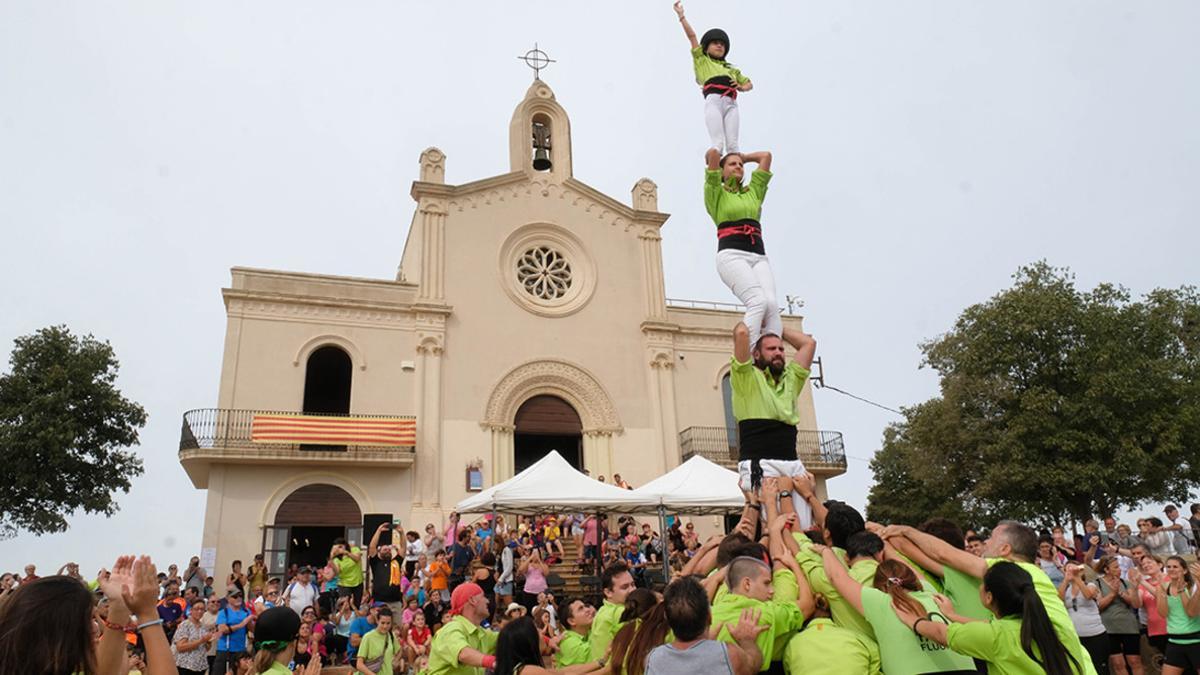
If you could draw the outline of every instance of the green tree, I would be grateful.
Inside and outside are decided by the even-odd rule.
[[[65,531],[68,527],[67,516],[76,510],[111,515],[118,509],[114,491],[129,492],[131,478],[143,473],[142,460],[126,449],[138,443],[138,431],[147,422],[143,407],[123,397],[115,386],[119,366],[110,346],[89,336],[77,337],[64,326],[57,325],[17,339],[10,360],[11,372],[0,377],[0,466],[4,467],[5,489],[0,491],[0,534],[11,536],[21,529],[37,534]]]
[[[1185,501],[1200,481],[1200,298],[1193,287],[1153,291],[1135,302],[1126,289],[1106,283],[1082,292],[1069,272],[1041,262],[1018,270],[1012,287],[964,311],[949,332],[922,345],[924,363],[940,374],[940,396],[905,411],[905,420],[890,427],[872,466],[876,480],[869,497],[870,517],[911,522],[930,514],[960,511],[965,519],[983,525],[1004,517],[1040,523],[1104,515],[1148,501]]]

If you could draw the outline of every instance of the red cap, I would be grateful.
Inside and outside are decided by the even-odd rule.
[[[478,584],[471,582],[467,582],[457,586],[452,593],[450,612],[453,615],[461,614],[462,607],[475,596],[483,594],[483,590]]]

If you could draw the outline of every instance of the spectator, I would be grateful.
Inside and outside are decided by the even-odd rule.
[[[1064,568],[1066,563],[1065,556],[1055,548],[1052,537],[1043,537],[1038,544],[1038,553],[1036,563],[1057,587],[1065,578]]]
[[[1126,666],[1137,675],[1141,675],[1142,669],[1140,654],[1140,633],[1136,610],[1142,603],[1137,591],[1137,582],[1123,580],[1121,565],[1115,557],[1106,555],[1095,566],[1099,595],[1097,599],[1101,621],[1109,638],[1109,662],[1112,672],[1122,674],[1127,672]]]
[[[545,538],[545,547],[547,558],[553,557],[556,550],[560,559],[565,556],[565,553],[561,539],[562,533],[554,515],[548,517],[546,524],[543,529],[543,533]]]
[[[176,665],[181,675],[202,675],[208,670],[207,647],[218,634],[205,630],[202,621],[205,611],[205,601],[197,599],[189,608],[187,619],[182,622],[176,630],[173,640]]]
[[[1070,618],[1081,643],[1086,650],[1097,672],[1107,672],[1108,665],[1109,644],[1097,601],[1100,595],[1099,586],[1094,582],[1086,582],[1084,576],[1085,566],[1072,563],[1065,568],[1065,579],[1059,586],[1059,594],[1066,606]]]
[[[1130,527],[1125,524],[1119,524],[1116,528],[1116,534],[1109,540],[1115,542],[1119,549],[1129,551],[1140,542],[1137,537],[1133,536]]]
[[[429,675],[440,675],[446,673],[461,673],[463,667],[493,669],[496,665],[495,653],[497,641],[497,633],[479,627],[488,614],[488,604],[479,585],[467,582],[457,586],[452,593],[449,622],[435,633],[431,644],[428,671]]]
[[[1169,503],[1163,511],[1169,523],[1163,529],[1170,534],[1175,555],[1189,555],[1193,549],[1193,534],[1190,521],[1182,518],[1177,506]]]
[[[496,560],[494,553],[486,549],[480,557],[480,566],[473,571],[471,580],[480,586],[489,602],[490,617],[496,608],[495,596],[496,580],[495,572]]]
[[[253,620],[253,615],[243,604],[244,599],[242,591],[234,587],[228,591],[226,598],[226,606],[218,611],[217,628],[220,635],[217,644],[217,650],[214,661],[212,675],[225,675],[228,668],[236,663],[235,658],[239,653],[247,651],[247,638],[248,628]]]
[[[539,548],[534,548],[521,562],[518,568],[518,574],[525,578],[523,591],[520,602],[527,610],[531,610],[537,603],[537,595],[545,591],[548,587],[546,576],[549,572],[549,566],[542,560]]]
[[[672,642],[653,647],[646,660],[646,675],[676,675],[682,673],[729,673],[739,675],[751,675],[759,671],[764,659],[756,640],[765,629],[753,610],[742,611],[736,624],[721,627],[731,636],[732,643],[707,639],[706,634],[710,623],[711,613],[705,591],[694,578],[682,577],[672,582],[665,590],[663,602],[663,613],[674,637]]]
[[[498,559],[498,574],[495,587],[496,605],[505,606],[512,602],[514,578],[515,574],[513,555],[513,549],[507,543],[505,535],[497,535],[493,545]]]
[[[1200,552],[1200,503],[1194,503],[1190,505],[1191,516],[1189,520],[1193,533],[1192,541],[1198,552]]]
[[[597,517],[593,514],[587,516],[584,522],[583,551],[581,562],[591,561],[595,561],[599,559],[600,555],[599,547],[600,543],[599,532],[599,525]]]
[[[323,663],[320,651],[320,644],[318,634],[314,632],[314,623],[306,622],[302,616],[302,621],[299,627],[296,642],[295,653],[292,659],[293,664],[300,667],[308,665],[315,657],[318,662]],[[307,608],[307,613],[313,613],[312,608]]]
[[[464,581],[469,571],[471,562],[474,558],[474,553],[470,543],[470,532],[462,530],[450,550],[450,562],[451,572],[449,586],[456,586]],[[453,521],[452,525],[457,525],[457,521]],[[457,513],[451,516],[456,517]]]
[[[193,556],[190,560],[188,566],[184,572],[182,580],[185,588],[194,588],[203,596],[204,586],[205,588],[206,573],[204,569],[200,567],[200,560],[198,556]]]
[[[614,485],[619,488],[627,490],[633,490],[633,487],[622,478],[620,474],[613,474]]]
[[[457,542],[460,534],[463,528],[461,525],[461,516],[456,512],[451,512],[444,530],[443,537],[443,542]]]
[[[444,551],[436,553],[433,561],[425,568],[425,574],[429,581],[430,592],[441,596],[443,602],[448,602],[450,598],[450,592],[449,588],[451,572],[451,567],[445,562],[446,555]]]
[[[219,598],[207,598],[205,602],[205,612],[200,619],[201,627],[205,633],[209,635],[209,639],[205,646],[206,658],[206,669],[209,673],[213,673],[213,665],[215,660],[218,640],[220,636],[217,626],[218,615],[221,608]]]
[[[406,540],[406,548],[404,557],[406,574],[410,579],[415,575],[420,557],[426,553],[424,544],[416,531],[408,531],[405,536]]]
[[[393,615],[391,609],[385,605],[378,608],[376,613],[377,617],[375,627],[362,636],[358,649],[355,663],[357,672],[366,675],[392,675],[392,666],[397,650],[396,642],[392,633],[392,621]]]
[[[425,546],[427,555],[433,555],[440,550],[445,550],[445,544],[441,533],[437,531],[433,523],[428,523],[425,527],[425,536],[423,541]]]
[[[289,583],[282,596],[280,603],[289,607],[299,615],[303,615],[305,608],[316,607],[319,594],[318,587],[312,581],[312,570],[307,566],[299,568],[296,578]]]
[[[363,637],[374,629],[378,623],[378,614],[380,609],[386,607],[386,603],[380,602],[373,602],[369,605],[364,605],[358,610],[358,615],[351,624],[347,653],[348,659],[351,664],[357,663],[357,652],[361,644]]]
[[[1166,618],[1157,610],[1156,591],[1163,581],[1162,564],[1152,556],[1144,555],[1139,562],[1139,576],[1130,575],[1131,584],[1136,580],[1141,605],[1138,610],[1138,617],[1141,629],[1146,633],[1149,646],[1161,657],[1165,653],[1167,644],[1167,631]]]
[[[254,660],[254,672],[259,673],[278,673],[283,674],[292,672],[288,665],[295,657],[301,622],[299,617],[289,607],[274,607],[264,612],[256,624],[254,640],[256,649]],[[296,671],[296,675],[315,675],[320,672],[321,666],[320,659],[311,659],[307,666]]]
[[[173,580],[168,582],[161,601],[157,604],[157,614],[163,621],[163,627],[169,640],[172,640],[176,629],[185,616],[184,606],[179,595],[178,581]]]
[[[1170,532],[1163,531],[1163,522],[1154,515],[1139,522],[1139,539],[1147,545],[1150,553],[1161,559],[1165,559],[1173,554],[1174,547]]]
[[[268,578],[268,573],[264,561],[264,555],[260,553],[255,555],[248,574],[245,576],[249,586],[248,596],[256,596],[263,595],[265,590]]]
[[[1200,563],[1193,562],[1189,564],[1180,556],[1170,556],[1165,563],[1165,580],[1156,591],[1156,608],[1166,618],[1169,636],[1164,660],[1163,675],[1181,675],[1188,669],[1200,669],[1200,643],[1195,636],[1200,633],[1200,590],[1197,586],[1197,580],[1200,576]]]
[[[360,547],[350,546],[345,538],[336,538],[329,554],[329,564],[337,571],[339,596],[351,596],[356,607],[362,602],[363,576]]]
[[[231,564],[231,572],[227,577],[226,588],[235,587],[244,594],[246,593],[246,576],[242,571],[242,560],[234,560]]]
[[[379,545],[379,541],[384,532],[390,532],[392,524],[383,522],[375,531],[368,545],[368,557],[371,576],[372,600],[386,602],[396,617],[403,611],[403,600],[413,574],[405,571],[395,554],[391,545]]]
[[[422,670],[428,659],[430,642],[432,637],[432,633],[426,623],[424,614],[418,611],[412,615],[411,622],[406,632],[405,641],[406,660],[413,664],[416,670]]]
[[[333,618],[333,622],[335,626],[334,633],[327,638],[327,647],[332,663],[343,663],[348,652],[352,625],[354,621],[358,617],[350,598],[338,598],[337,604]]]
[[[22,585],[34,582],[40,578],[36,573],[36,566],[32,564],[27,564],[24,569],[24,577],[19,581]]]

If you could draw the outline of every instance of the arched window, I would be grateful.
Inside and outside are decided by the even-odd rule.
[[[348,354],[340,347],[329,345],[318,348],[307,359],[303,403],[303,413],[349,414],[350,404],[352,373],[352,362]]]
[[[729,373],[726,373],[721,380],[721,386],[726,432],[731,455],[736,458],[739,438],[738,433],[738,425],[732,407],[732,396],[731,377]]]

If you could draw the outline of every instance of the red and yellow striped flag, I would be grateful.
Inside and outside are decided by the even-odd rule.
[[[415,446],[416,423],[414,419],[391,418],[255,414],[252,419],[251,440],[256,443],[385,446]]]

